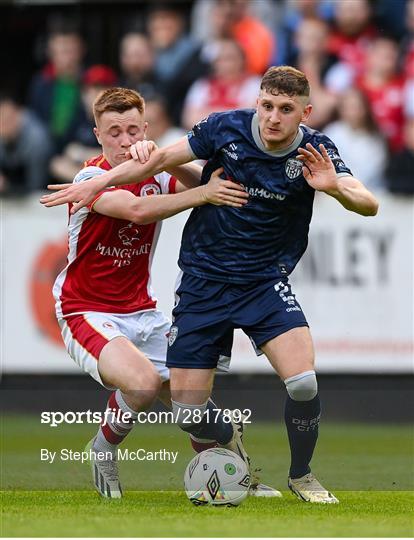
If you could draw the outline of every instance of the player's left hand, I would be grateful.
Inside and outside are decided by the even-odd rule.
[[[337,190],[338,184],[335,168],[323,144],[319,144],[319,151],[309,143],[306,144],[306,149],[302,148],[298,148],[299,155],[295,157],[303,163],[303,174],[305,179],[311,187],[318,191],[322,191],[328,193],[332,193]]]
[[[203,197],[206,202],[218,206],[222,205],[240,208],[248,202],[249,195],[242,186],[230,180],[224,180],[220,177],[224,171],[222,167],[215,170],[211,175],[209,182],[201,187],[203,191]]]
[[[149,160],[150,156],[154,151],[158,149],[157,145],[154,141],[145,139],[141,141],[138,141],[132,145],[126,155],[136,161],[138,161],[142,164],[144,164]]]

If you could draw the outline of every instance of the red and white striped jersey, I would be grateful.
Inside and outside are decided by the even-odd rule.
[[[140,225],[124,220],[108,217],[93,211],[93,205],[103,192],[89,205],[69,217],[68,231],[69,250],[66,268],[58,275],[53,288],[53,292],[56,302],[56,313],[58,318],[78,313],[83,313],[91,311],[124,314],[155,308],[156,302],[151,287],[151,264],[161,226],[161,222],[144,225]],[[136,184],[107,189],[125,189],[137,196],[149,196],[175,192],[176,179],[164,172]],[[102,155],[85,163],[85,167],[75,177],[74,182],[83,182],[110,169],[110,165]]]

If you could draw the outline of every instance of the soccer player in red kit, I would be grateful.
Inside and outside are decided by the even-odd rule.
[[[65,345],[70,355],[79,366],[105,387],[114,391],[108,400],[108,408],[114,411],[101,426],[96,436],[91,440],[88,448],[105,459],[94,458],[92,462],[95,486],[100,494],[109,498],[122,497],[116,458],[117,446],[131,430],[139,412],[148,408],[159,395],[162,384],[169,376],[165,362],[170,321],[156,307],[156,302],[151,289],[150,268],[160,229],[160,220],[192,207],[210,204],[242,206],[248,198],[244,190],[236,184],[219,178],[220,170],[213,173],[208,184],[199,187],[201,168],[192,164],[177,167],[153,176],[138,184],[106,189],[98,194],[90,204],[69,218],[69,249],[67,265],[57,278],[53,290],[56,303],[56,312]],[[136,91],[112,87],[100,94],[94,104],[95,134],[103,150],[103,154],[89,161],[74,179],[75,183],[83,182],[112,168],[128,159],[128,150],[132,144],[144,139],[147,126],[144,117],[144,100]]]

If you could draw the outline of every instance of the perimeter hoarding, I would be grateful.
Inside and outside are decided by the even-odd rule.
[[[317,195],[308,250],[292,276],[293,289],[309,321],[315,342],[318,370],[327,373],[413,373],[413,223],[414,205],[412,199],[380,195],[380,213],[374,218],[365,218],[346,211],[333,199]],[[38,202],[38,196],[19,201],[2,201],[2,216],[2,369],[4,373],[77,373],[78,369],[63,349],[54,315],[51,287],[57,273],[65,265],[67,208],[44,209]],[[153,264],[152,284],[159,302],[159,308],[170,314],[174,299],[173,290],[178,271],[177,262],[181,231],[188,213],[184,213],[164,222]],[[257,358],[248,339],[241,331],[236,331],[232,365],[232,372],[262,372],[270,370],[264,357]]]

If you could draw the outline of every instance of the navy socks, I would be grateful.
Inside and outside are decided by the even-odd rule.
[[[289,475],[292,478],[299,478],[310,472],[309,464],[312,458],[313,452],[317,442],[320,413],[321,409],[320,404],[319,395],[308,401],[294,401],[288,394],[285,407],[285,420],[291,452],[291,465]]]

